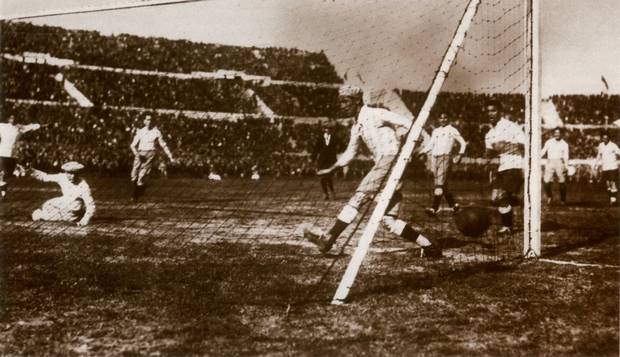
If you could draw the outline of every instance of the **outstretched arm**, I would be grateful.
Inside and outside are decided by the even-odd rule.
[[[344,152],[340,156],[334,165],[326,169],[320,170],[316,173],[319,175],[324,175],[330,173],[338,167],[342,167],[346,166],[350,163],[357,153],[359,147],[360,135],[360,127],[357,123],[352,126],[348,145]]]
[[[49,174],[39,170],[34,169],[30,169],[30,175],[34,178],[40,181],[47,182],[58,182],[61,174]]]
[[[41,128],[41,125],[36,123],[32,124],[24,125],[19,125],[18,129],[20,133],[25,133],[29,131],[33,131],[37,130]]]

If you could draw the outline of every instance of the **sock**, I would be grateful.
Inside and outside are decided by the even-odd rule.
[[[326,179],[324,178],[323,177],[320,181],[321,183],[321,187],[323,192],[326,197],[328,196],[328,184]]]
[[[420,235],[420,233],[415,230],[409,225],[407,223],[404,228],[401,234],[401,237],[408,241],[415,242],[417,241]],[[430,241],[429,243],[425,245],[430,245]],[[423,246],[422,244],[419,245]]]
[[[566,196],[567,190],[566,185],[565,183],[561,183],[560,186],[560,192],[561,200],[562,202],[566,202]]]
[[[506,213],[501,213],[501,222],[504,227],[512,228],[513,224],[513,214],[512,210]]]
[[[545,192],[548,198],[552,198],[552,188],[551,183],[545,183],[544,186]]]
[[[433,210],[437,211],[439,207],[441,201],[442,195],[437,195],[436,193],[433,197],[433,199],[432,206]]]
[[[449,206],[450,207],[454,207],[455,205],[455,201],[453,197],[452,193],[446,190],[445,191],[444,195]]]
[[[348,224],[338,219],[335,223],[333,227],[330,229],[328,233],[329,237],[329,242],[332,243],[335,241],[346,228]]]

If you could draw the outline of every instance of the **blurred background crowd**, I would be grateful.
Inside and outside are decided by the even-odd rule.
[[[105,36],[89,31],[76,31],[24,23],[2,23],[2,116],[15,115],[19,122],[48,124],[44,129],[25,135],[18,150],[22,161],[43,169],[57,168],[63,161],[76,160],[88,166],[90,170],[113,175],[128,173],[132,158],[129,146],[133,135],[147,113],[152,115],[179,163],[173,167],[160,166],[162,172],[205,176],[211,173],[248,178],[255,171],[263,175],[308,175],[316,172],[310,154],[325,125],[329,126],[344,151],[351,121],[361,107],[361,95],[357,93],[342,94],[337,85],[325,85],[342,82],[324,54],[278,48],[251,48],[195,43],[187,41],[140,37],[127,35]],[[616,142],[620,131],[612,122],[620,118],[620,95],[553,95],[552,101],[566,127],[563,133],[571,148],[571,158],[591,158],[595,156],[603,126],[608,125]],[[518,94],[440,93],[425,129],[430,133],[438,116],[444,112],[468,143],[466,156],[474,159],[484,157],[484,136],[491,126],[484,108],[491,98],[500,101],[506,111],[522,122],[524,110],[524,97]],[[231,69],[288,81],[275,83],[229,78],[194,78],[170,75],[198,71],[216,71],[220,69]],[[21,55],[25,52],[38,52],[72,60],[90,66],[114,66],[115,70],[19,61],[6,56]],[[399,95],[413,113],[417,114],[425,99],[425,92],[401,90]],[[62,86],[68,80],[95,105],[81,108]],[[371,164],[363,155],[348,168],[348,175],[361,176]],[[464,164],[456,168],[456,174],[474,177],[481,174],[478,165]],[[267,116],[258,103],[263,102],[273,113]],[[135,73],[131,69],[162,71],[157,73]],[[189,115],[189,111],[206,113],[199,118]],[[420,176],[422,170],[413,169],[408,174]],[[230,117],[215,115],[209,113],[230,113]],[[416,157],[413,163],[416,168],[420,163]]]

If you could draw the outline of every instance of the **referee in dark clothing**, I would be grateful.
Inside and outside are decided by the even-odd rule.
[[[337,160],[337,144],[333,134],[332,136],[330,127],[325,126],[322,133],[318,138],[313,151],[312,158],[317,164],[319,170],[331,167]],[[325,175],[320,176],[320,181],[325,200],[329,200],[331,192],[331,199],[335,198],[333,183],[333,172]]]

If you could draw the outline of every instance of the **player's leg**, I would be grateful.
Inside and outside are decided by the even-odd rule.
[[[447,158],[446,163],[444,183],[443,185],[444,197],[445,197],[449,207],[453,209],[455,211],[457,211],[459,207],[458,203],[456,203],[453,195],[449,188],[448,184],[447,179],[450,174],[451,168],[451,158],[448,154]]]
[[[45,202],[40,208],[33,211],[32,215],[32,219],[36,221],[40,220],[47,221],[70,221],[72,218],[72,213],[73,204],[69,202],[63,197],[57,197],[49,200]]]
[[[432,162],[431,162],[434,181],[433,198],[431,207],[425,210],[426,213],[432,216],[436,215],[438,211],[441,200],[444,194],[443,187],[445,180],[445,174],[444,169],[443,156],[432,156]]]
[[[304,236],[311,242],[317,245],[323,254],[329,251],[337,239],[348,226],[357,216],[360,208],[367,204],[379,190],[383,182],[391,167],[394,156],[388,156],[379,159],[378,161],[363,179],[353,196],[342,209],[338,215],[336,221],[327,233],[315,232],[308,230],[304,231]]]
[[[8,183],[12,176],[15,169],[16,163],[16,159],[7,157],[0,157],[0,201],[5,199],[8,189]]]
[[[552,186],[553,180],[553,166],[551,162],[551,160],[547,160],[547,164],[546,162],[545,167],[543,178],[543,184],[545,192],[547,203],[548,204],[550,204],[553,200]]]
[[[618,170],[607,170],[602,172],[603,180],[605,181],[609,199],[609,204],[612,205],[616,204],[617,200],[618,190]]]
[[[402,220],[398,219],[398,215],[403,196],[399,189],[397,190],[390,201],[385,215],[382,220],[383,224],[393,233],[408,241],[413,242],[422,248],[422,254],[426,257],[440,257],[442,253],[441,248],[438,243],[430,238],[423,235],[409,224]]]
[[[498,172],[498,178],[500,181],[500,191],[498,211],[499,211],[501,219],[501,226],[500,233],[508,233],[512,232],[514,218],[513,205],[515,201],[515,196],[520,189],[523,180],[521,170],[519,169],[512,169]]]
[[[328,175],[324,175],[320,177],[320,182],[322,191],[324,195],[324,199],[327,200],[329,199],[328,188]]]
[[[132,186],[132,200],[135,202],[138,198],[138,188],[137,184],[138,180],[138,174],[141,169],[142,161],[140,158],[140,155],[136,155],[134,158],[132,166],[131,174],[130,174]]]
[[[562,204],[566,204],[567,189],[566,178],[566,174],[563,167],[561,163],[560,163],[556,170],[555,174],[556,174],[559,183],[560,189],[560,199]]]
[[[149,151],[140,152],[141,162],[140,168],[138,171],[138,175],[136,185],[137,183],[137,191],[138,197],[145,193],[146,186],[145,179],[149,174],[152,168],[155,155],[155,150]]]
[[[334,189],[333,180],[334,175],[333,173],[329,173],[327,176],[327,185],[328,189],[331,194],[332,199],[336,198],[335,197],[335,193]]]

